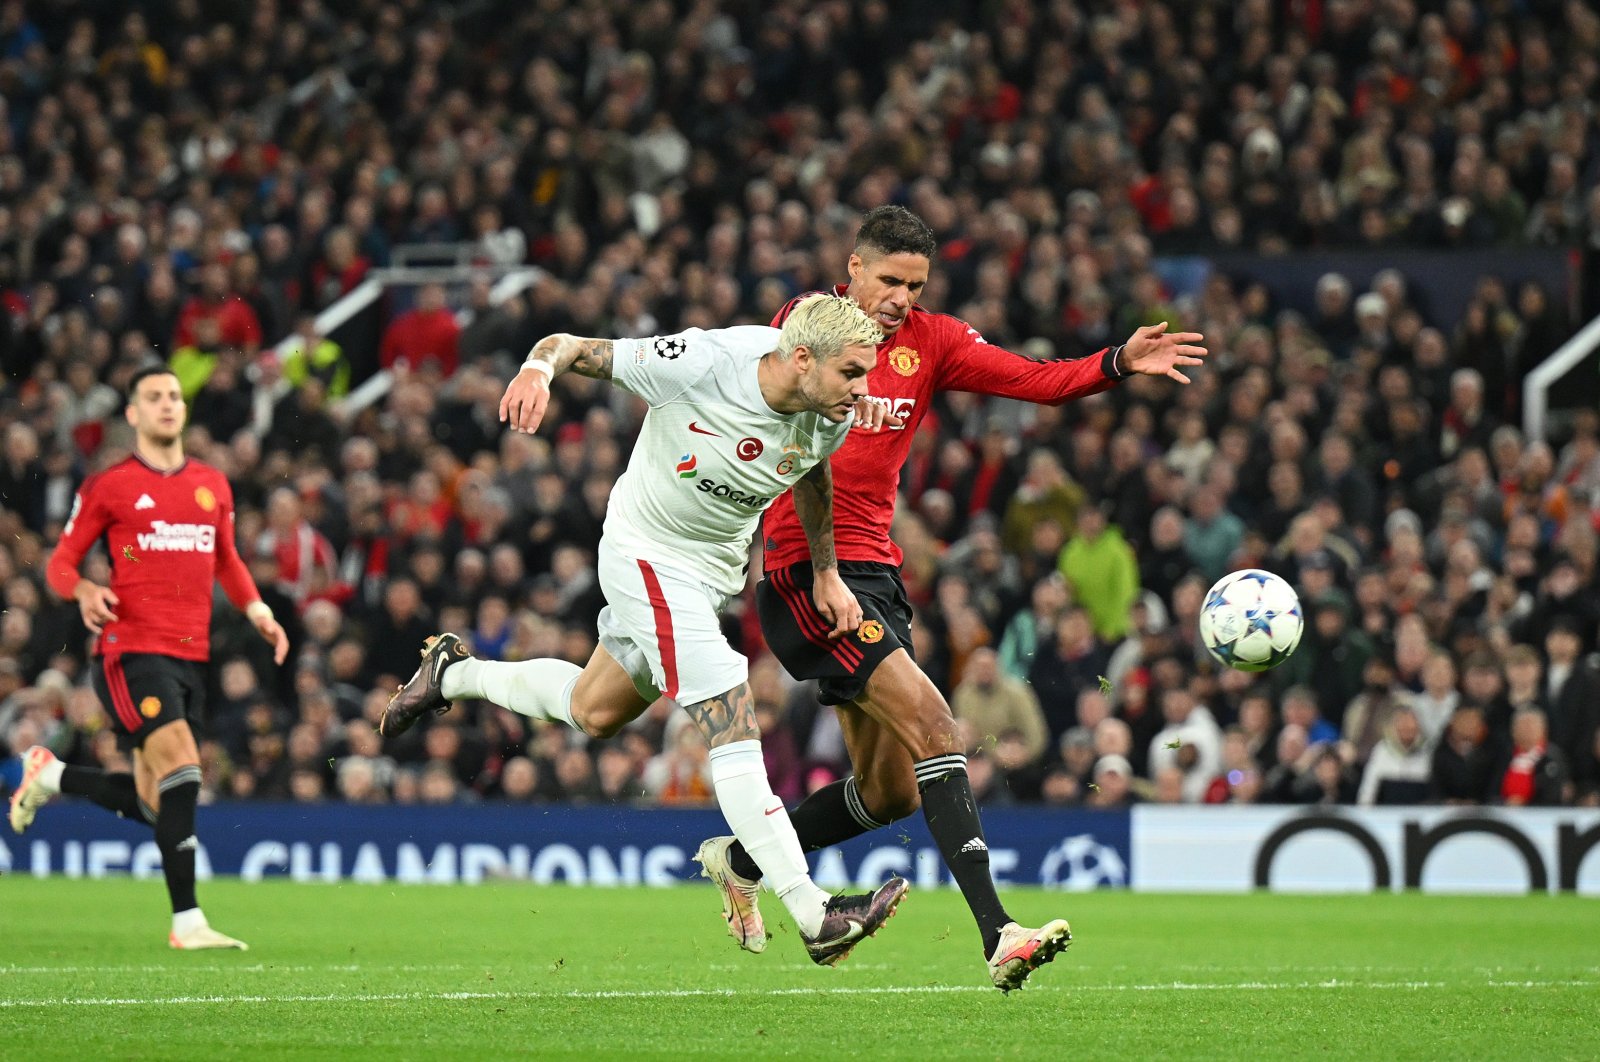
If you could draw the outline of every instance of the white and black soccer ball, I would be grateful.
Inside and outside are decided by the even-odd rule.
[[[1199,615],[1199,632],[1206,650],[1225,666],[1247,672],[1262,672],[1278,666],[1294,652],[1303,634],[1303,614],[1297,594],[1287,581],[1273,573],[1257,569],[1245,569],[1223,576],[1208,590]]]

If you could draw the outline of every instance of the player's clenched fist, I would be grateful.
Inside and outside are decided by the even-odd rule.
[[[828,637],[837,639],[859,628],[863,618],[863,612],[855,595],[844,582],[837,569],[826,569],[815,573],[813,592],[813,598],[819,612],[834,625]]]
[[[499,419],[514,431],[531,434],[536,431],[544,415],[550,396],[550,373],[545,369],[526,364],[508,385],[499,405]]]

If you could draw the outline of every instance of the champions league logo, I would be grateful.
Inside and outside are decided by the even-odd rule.
[[[1103,886],[1123,887],[1128,883],[1127,865],[1115,848],[1099,843],[1091,834],[1081,834],[1066,839],[1046,853],[1040,868],[1040,883],[1046,887],[1074,891],[1090,891]]]
[[[685,353],[687,346],[686,340],[680,337],[658,337],[652,340],[653,349],[656,355],[666,360],[675,360]]]

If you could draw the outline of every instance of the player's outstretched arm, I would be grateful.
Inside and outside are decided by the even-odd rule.
[[[519,372],[509,384],[500,402],[499,418],[515,431],[530,434],[537,430],[549,401],[549,386],[554,377],[568,371],[593,378],[609,380],[612,376],[614,345],[612,340],[577,337],[563,332],[542,338],[532,349]]]
[[[837,639],[858,628],[862,620],[862,610],[854,595],[839,575],[835,553],[832,514],[833,487],[829,460],[825,458],[811,468],[795,485],[792,492],[796,512],[809,544],[813,567],[813,597],[819,612],[834,625],[829,637]]]
[[[1116,355],[1118,370],[1125,374],[1137,374],[1166,377],[1183,384],[1190,384],[1190,378],[1181,371],[1180,367],[1200,366],[1208,352],[1205,348],[1198,345],[1204,337],[1200,334],[1187,332],[1167,333],[1167,322],[1138,328]]]

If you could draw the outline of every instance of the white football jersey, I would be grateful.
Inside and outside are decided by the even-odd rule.
[[[854,417],[837,424],[814,412],[784,414],[771,410],[761,394],[758,379],[759,358],[775,348],[780,330],[763,326],[742,326],[713,330],[690,329],[674,335],[614,341],[613,383],[643,398],[650,405],[627,467],[611,493],[603,534],[627,555],[686,566],[725,594],[739,593],[744,584],[750,542],[763,511],[815,464],[832,454],[844,441]]]

